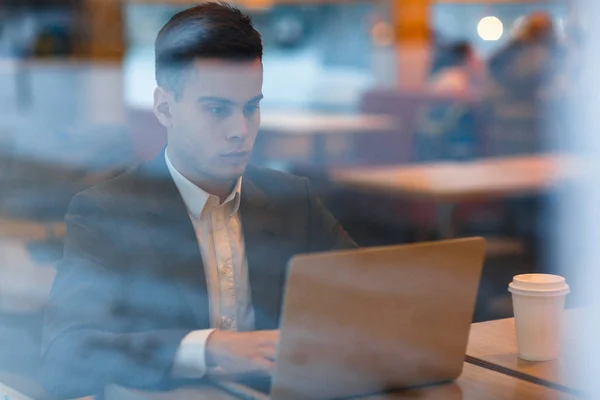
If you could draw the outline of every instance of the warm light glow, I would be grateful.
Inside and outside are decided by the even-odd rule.
[[[267,10],[273,7],[274,3],[274,0],[239,0],[236,2],[245,8],[251,10]]]
[[[481,19],[477,27],[477,31],[479,35],[483,40],[490,41],[495,41],[499,40],[502,36],[504,30],[502,22],[495,16],[488,16]]]

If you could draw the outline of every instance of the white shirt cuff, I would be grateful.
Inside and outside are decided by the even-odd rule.
[[[206,374],[207,370],[205,355],[206,345],[208,338],[215,331],[214,329],[194,330],[184,337],[180,344],[175,356],[173,370],[173,375],[179,378],[201,378]]]

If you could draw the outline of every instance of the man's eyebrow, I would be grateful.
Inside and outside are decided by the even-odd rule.
[[[249,99],[248,104],[258,102],[264,98],[263,94],[259,94],[261,95],[256,96],[250,100]]]
[[[198,98],[198,102],[215,102],[227,104],[235,104],[235,102],[229,99],[221,97],[213,96],[204,96]],[[259,94],[261,95],[256,96],[247,102],[247,104],[258,102],[264,98],[263,94]]]
[[[234,102],[226,98],[210,96],[206,96],[204,97],[200,97],[198,98],[198,102],[216,102],[230,104],[234,104]]]

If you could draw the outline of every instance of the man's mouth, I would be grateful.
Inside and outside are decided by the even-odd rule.
[[[250,154],[250,152],[248,151],[236,151],[227,153],[221,155],[221,157],[229,159],[242,159],[247,158]]]

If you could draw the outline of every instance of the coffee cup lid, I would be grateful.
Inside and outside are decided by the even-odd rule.
[[[536,295],[544,296],[553,295],[567,295],[570,291],[569,287],[566,283],[565,278],[557,275],[545,274],[523,274],[515,276],[509,286],[509,291],[516,294],[537,296]]]

